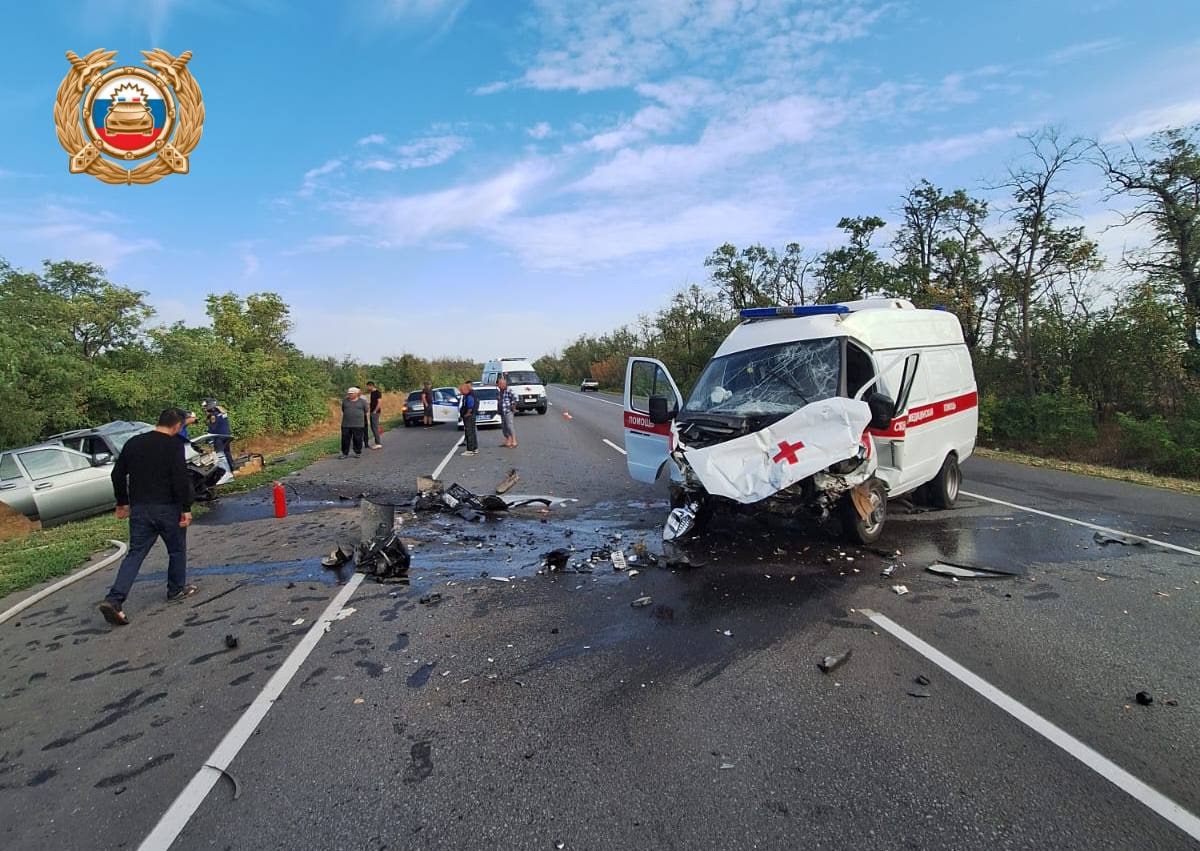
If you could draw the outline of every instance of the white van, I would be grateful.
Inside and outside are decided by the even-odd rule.
[[[716,504],[745,505],[794,515],[803,512],[821,519],[837,513],[849,538],[868,544],[879,537],[886,517],[887,499],[912,492],[935,507],[948,508],[956,501],[961,480],[960,465],[975,449],[978,418],[976,382],[958,318],[946,311],[918,309],[904,299],[870,299],[842,304],[748,309],[707,365],[685,403],[666,367],[654,358],[634,357],[628,360],[624,396],[625,443],[629,472],[635,480],[653,484],[669,466],[674,510],[663,533],[667,539],[688,533]]]
[[[502,375],[507,378],[509,388],[517,396],[516,410],[521,411],[535,410],[543,416],[547,411],[546,390],[532,363],[527,358],[501,358],[486,362],[482,375],[482,384],[494,385]]]

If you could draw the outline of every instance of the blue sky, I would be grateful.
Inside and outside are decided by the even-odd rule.
[[[875,213],[892,222],[900,193],[919,177],[982,194],[1021,149],[1017,134],[1053,123],[1070,133],[1133,141],[1162,126],[1200,121],[1200,15],[1193,0],[1080,0],[1073,2],[910,0],[363,0],[350,4],[270,0],[50,0],[7,5],[0,68],[0,257],[29,268],[46,258],[92,259],[105,264],[114,280],[147,291],[161,321],[201,321],[207,292],[277,290],[293,305],[296,341],[308,352],[374,359],[390,353],[536,356],[586,331],[602,331],[660,307],[676,288],[704,278],[703,257],[719,243],[799,243],[816,252],[836,242],[839,216]],[[208,117],[189,174],[138,187],[114,187],[67,171],[67,156],[55,139],[51,109],[69,48],[82,55],[97,47],[118,50],[121,64],[138,64],[141,49],[193,50],[192,70],[204,91]],[[1110,253],[1140,236],[1119,228],[1095,173],[1079,171],[1079,216]]]

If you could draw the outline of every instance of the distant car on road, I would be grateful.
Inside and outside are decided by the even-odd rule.
[[[590,379],[583,379],[580,384],[579,388],[580,392],[585,392],[589,391],[598,392],[600,386],[598,381],[588,378]]]
[[[458,398],[456,389],[448,387],[433,388],[433,420],[435,424],[458,422]],[[424,410],[421,398],[422,390],[416,390],[409,394],[404,405],[403,415],[404,425],[408,427],[415,425],[419,425],[423,422]]]

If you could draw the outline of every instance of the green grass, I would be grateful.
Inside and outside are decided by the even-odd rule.
[[[69,573],[89,559],[95,553],[111,549],[110,540],[128,541],[128,522],[117,519],[112,513],[44,530],[36,530],[19,537],[0,543],[0,597]]]
[[[10,594],[70,573],[98,553],[111,549],[110,540],[128,541],[128,521],[117,520],[113,513],[42,530],[35,530],[16,538],[0,542],[0,597]],[[340,447],[340,436],[330,436],[306,443],[282,454],[287,460],[265,466],[263,470],[234,480],[221,487],[222,495],[244,493],[280,479],[338,451]],[[389,429],[402,425],[402,416],[387,421],[384,426]],[[199,516],[206,509],[197,505],[193,512]]]

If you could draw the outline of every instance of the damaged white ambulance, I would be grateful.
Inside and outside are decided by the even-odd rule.
[[[974,450],[978,423],[977,390],[971,362],[958,319],[950,311],[918,309],[904,299],[871,299],[840,304],[748,309],[704,369],[685,404],[665,365],[653,358],[633,357],[628,360],[624,394],[625,445],[629,472],[639,482],[654,483],[669,466],[673,509],[664,529],[666,540],[690,534],[721,504],[824,519],[836,516],[850,539],[869,544],[881,535],[889,498],[909,493],[935,507],[948,508],[956,501],[961,480],[960,465]]]

